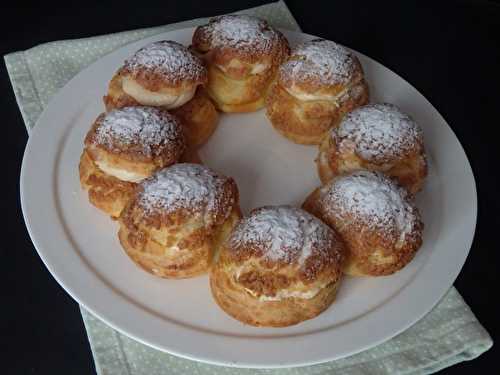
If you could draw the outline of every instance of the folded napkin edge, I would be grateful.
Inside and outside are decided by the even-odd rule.
[[[33,77],[28,65],[25,60],[23,51],[17,51],[3,56],[9,79],[19,111],[24,122],[26,130],[29,136],[30,131],[34,125],[33,116],[38,117],[42,111],[40,95],[34,83]],[[16,81],[22,81],[23,85],[16,84]],[[22,95],[24,91],[26,95]]]

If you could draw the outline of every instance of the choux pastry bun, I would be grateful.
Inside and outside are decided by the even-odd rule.
[[[213,296],[218,305],[228,314],[244,323],[256,326],[268,326],[279,327],[293,325],[316,316],[329,307],[333,302],[341,280],[344,245],[339,236],[323,222],[301,209],[289,206],[267,206],[254,210],[239,222],[221,248],[219,256],[210,273],[210,283]]]
[[[301,144],[320,144],[322,140],[330,128],[337,126],[345,113],[368,102],[369,94],[362,67],[357,57],[347,49],[331,41],[316,39],[300,45],[293,49],[287,60],[283,63],[278,72],[276,81],[272,86],[266,102],[267,115],[275,129],[293,142]]]
[[[211,265],[215,250],[229,233],[240,217],[238,189],[233,179],[218,174],[207,167],[198,164],[180,163],[163,169],[140,183],[119,218],[120,229],[118,234],[121,245],[132,260],[141,267],[156,276],[167,278],[188,278],[206,272]]]
[[[315,215],[337,231],[344,241],[348,254],[344,272],[349,275],[356,276],[375,276],[390,275],[406,266],[413,258],[422,243],[423,225],[419,212],[406,189],[400,186],[388,177],[379,172],[365,171],[357,171],[350,174],[335,177],[330,182],[314,191],[304,203],[303,208]]]
[[[190,147],[197,147],[206,142],[217,126],[218,120],[218,115],[216,110],[203,87],[207,82],[207,71],[201,59],[187,48],[177,42],[169,41],[158,41],[145,46],[132,55],[115,74],[109,83],[108,94],[103,98],[107,110],[129,106],[139,105],[160,107],[174,112],[186,128],[186,141]]]
[[[197,27],[192,39],[192,48],[205,60],[208,71],[208,93],[215,103],[218,109],[224,112],[248,112],[255,111],[263,107],[269,86],[273,80],[280,64],[284,61],[289,52],[288,42],[282,33],[273,28],[264,20],[254,17],[243,15],[225,15],[210,19],[208,24]]]
[[[427,173],[427,164],[422,131],[412,118],[399,110],[396,106],[389,104],[370,104],[358,108],[347,114],[341,122],[338,128],[332,128],[321,144],[316,162],[320,178],[324,184],[337,175],[361,169],[380,171],[395,179],[413,194],[421,190]]]
[[[177,162],[181,157],[186,149],[182,126],[176,118],[166,111],[157,108],[137,106],[121,108],[100,115],[93,124],[84,141],[84,149],[80,159],[79,170],[81,186],[88,191],[88,196],[91,203],[114,218],[118,217],[131,195],[137,182],[149,176],[154,172],[159,169]]]

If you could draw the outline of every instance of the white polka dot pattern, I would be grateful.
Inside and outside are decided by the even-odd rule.
[[[122,46],[163,32],[194,26],[208,22],[208,18],[202,18],[158,27],[136,30],[101,36],[65,41],[58,41],[44,44],[25,51],[13,53],[5,57],[6,63],[20,109],[28,132],[34,127],[36,120],[53,95],[81,70],[100,58]],[[246,14],[264,18],[275,27],[293,30],[301,30],[284,3],[278,2],[237,12],[235,14]]]
[[[240,369],[210,365],[179,358],[172,355],[155,350],[118,333],[81,307],[83,318],[90,338],[91,346],[96,362],[101,368],[100,374],[117,375],[127,374],[132,375],[157,375],[164,374],[181,375],[185,374],[208,375],[324,375],[337,374],[348,375],[371,374],[429,374],[462,361],[473,359],[487,350],[493,344],[488,334],[474,316],[455,288],[451,288],[434,310],[409,329],[390,340],[371,349],[347,358],[308,367],[277,369]]]

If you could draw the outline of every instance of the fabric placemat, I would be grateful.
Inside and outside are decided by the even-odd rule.
[[[436,307],[421,320],[401,334],[371,349],[347,358],[312,366],[282,369],[243,369],[210,365],[177,357],[148,347],[119,333],[81,307],[81,312],[94,358],[97,371],[99,375],[214,374],[321,375],[342,373],[350,375],[367,374],[429,374],[462,361],[474,359],[489,349],[494,342],[453,286]],[[81,70],[104,55],[126,44],[163,32],[197,25],[206,22],[207,18],[203,18],[157,27],[82,39],[52,42],[37,46],[28,50],[12,53],[4,57],[11,83],[28,132],[35,126],[37,119],[54,94]],[[286,29],[300,31],[297,23],[284,2],[280,1],[234,13],[254,15],[266,19],[275,26]]]

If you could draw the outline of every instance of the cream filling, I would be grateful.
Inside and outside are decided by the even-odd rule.
[[[289,88],[285,88],[288,93],[298,99],[298,100],[305,101],[325,100],[332,101],[337,101],[345,95],[350,88],[346,88],[335,95],[327,94],[313,94],[307,93],[301,90],[294,85]]]
[[[311,289],[307,291],[293,291],[284,289],[277,292],[275,296],[270,296],[262,295],[258,297],[259,301],[265,301],[263,302],[272,301],[280,301],[287,298],[291,298],[310,299],[316,296],[327,284],[324,284]],[[256,293],[248,288],[244,288],[247,292],[255,297],[257,297]]]
[[[235,279],[238,280],[241,274],[245,267],[246,266],[238,266],[240,267],[236,267],[234,270]]]
[[[263,72],[268,68],[268,64],[257,63],[252,67],[251,74],[258,74]]]
[[[269,64],[258,63],[254,65],[253,65],[251,70],[250,73],[250,74],[255,75],[264,72],[269,66]],[[231,67],[231,62],[228,67],[220,65],[217,64],[216,67],[225,73],[227,73],[228,68]]]
[[[133,182],[136,183],[142,180],[148,176],[146,176],[138,173],[125,170],[121,168],[116,168],[109,165],[105,162],[99,161],[95,161],[96,165],[105,173],[109,175],[113,176],[123,181]]]
[[[244,288],[246,292],[262,301],[279,301],[288,298],[293,298],[310,299],[316,296],[324,287],[328,285],[327,283],[323,283],[307,291],[299,291],[295,290],[283,289],[279,291],[273,296],[267,296],[265,295],[257,296],[257,293],[250,289]],[[234,268],[234,273],[235,279],[238,280],[241,274],[246,267],[245,265]]]
[[[143,105],[156,106],[162,106],[167,108],[165,109],[173,109],[181,106],[193,98],[197,87],[193,87],[185,90],[179,95],[174,95],[162,92],[154,92],[146,89],[139,84],[133,79],[129,77],[125,77],[122,82],[122,88],[124,92],[134,98],[138,102]]]

